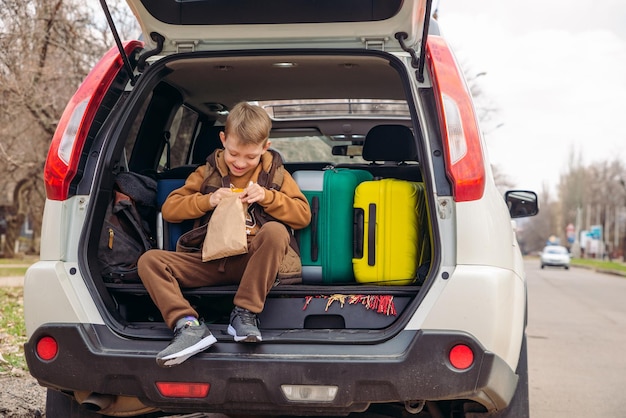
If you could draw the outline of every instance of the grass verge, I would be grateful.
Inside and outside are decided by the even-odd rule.
[[[24,276],[28,267],[37,261],[37,257],[33,256],[23,256],[23,258],[8,259],[4,258],[0,258],[0,277],[20,276]]]
[[[29,266],[19,267],[4,267],[0,266],[0,277],[20,276],[24,276],[28,267]]]
[[[588,267],[600,270],[618,272],[626,274],[626,264],[618,262],[590,259],[574,258],[570,261],[572,265]]]
[[[26,341],[26,334],[23,309],[23,288],[19,287],[0,287],[0,375],[21,375],[27,368],[24,356],[23,345]]]

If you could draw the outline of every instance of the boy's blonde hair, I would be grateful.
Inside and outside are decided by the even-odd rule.
[[[252,143],[265,146],[269,137],[271,126],[271,120],[266,112],[260,106],[252,105],[246,102],[240,102],[232,108],[226,120],[225,127],[225,135],[227,136],[231,133],[237,136],[242,144],[247,144]]]

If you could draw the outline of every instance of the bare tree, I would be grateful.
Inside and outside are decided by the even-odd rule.
[[[105,20],[94,16],[95,10],[79,0],[0,0],[0,71],[0,96],[4,105],[0,117],[0,172],[5,192],[0,198],[0,218],[6,221],[6,245],[0,251],[5,256],[13,256],[14,246],[25,220],[29,220],[35,235],[39,233],[45,195],[42,178],[43,168],[50,141],[66,104],[92,66],[113,43],[104,26]],[[29,251],[38,252],[36,235],[29,246]]]
[[[558,196],[560,204],[560,212],[558,228],[557,232],[559,237],[563,242],[567,242],[566,232],[566,225],[571,224],[578,228],[582,227],[579,223],[581,210],[585,207],[588,201],[589,189],[587,170],[582,161],[582,155],[576,154],[575,150],[571,150],[568,161],[568,168],[566,173],[561,174],[560,181],[558,187]]]
[[[626,203],[626,191],[622,183],[626,177],[624,165],[619,160],[595,162],[586,170],[587,194],[586,204],[584,208],[585,227],[596,225],[602,226],[602,244],[610,257],[612,253],[622,256],[624,252],[623,241],[617,242],[620,229],[623,234],[623,223],[617,215]]]
[[[493,164],[491,166],[494,178],[494,181],[498,189],[503,195],[508,190],[512,190],[515,186],[514,184],[501,168],[500,166]]]
[[[626,188],[623,183],[626,178],[626,169],[621,161],[597,161],[588,166],[583,165],[581,156],[576,156],[573,152],[570,156],[568,171],[561,176],[558,190],[560,205],[559,232],[564,236],[566,225],[572,224],[577,227],[577,233],[589,229],[591,225],[601,225],[604,233],[603,240],[610,251],[616,254],[624,254],[624,220],[619,215],[626,205]]]
[[[551,235],[557,235],[558,223],[559,202],[552,199],[549,189],[545,183],[542,190],[539,194],[539,200],[541,204],[541,208],[539,214],[533,218],[523,219],[518,221],[518,239],[526,252],[529,253],[540,251],[545,245]]]

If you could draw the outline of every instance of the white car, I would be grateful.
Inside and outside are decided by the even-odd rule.
[[[541,269],[545,268],[545,266],[557,267],[561,267],[566,269],[570,269],[571,256],[569,251],[566,247],[559,245],[547,245],[542,251],[540,255]]]
[[[24,304],[28,340],[24,349],[30,372],[48,391],[46,417],[146,416],[209,412],[251,415],[343,415],[358,413],[394,416],[455,417],[529,417],[526,319],[527,311],[526,275],[511,218],[537,214],[537,195],[530,191],[511,191],[503,197],[496,187],[470,94],[451,50],[431,16],[431,0],[229,1],[127,0],[143,29],[143,41],[124,42],[104,56],[79,88],[59,121],[43,171],[47,196],[42,228],[40,260],[26,272]],[[203,315],[217,339],[215,346],[168,370],[156,366],[155,357],[173,337],[141,283],[105,274],[98,258],[99,243],[117,175],[122,172],[145,173],[156,180],[161,195],[182,182],[216,146],[216,137],[230,108],[242,99],[263,106],[272,118],[271,146],[281,154],[287,171],[366,170],[374,179],[390,178],[418,184],[422,194],[421,221],[404,225],[410,241],[395,235],[383,250],[398,242],[424,250],[402,253],[402,263],[417,265],[396,284],[383,281],[379,272],[365,283],[331,273],[322,283],[306,278],[302,284],[281,284],[271,289],[261,317],[262,344],[237,344],[226,330],[235,286],[189,289],[183,292]],[[157,205],[148,221],[160,248],[174,250],[177,235],[190,225],[169,225],[161,221]],[[347,228],[356,261],[365,243],[357,234],[357,214]],[[391,204],[389,219],[404,219],[398,205]],[[337,250],[321,247],[332,263],[338,260]]]

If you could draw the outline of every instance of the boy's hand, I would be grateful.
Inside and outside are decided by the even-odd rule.
[[[265,198],[265,189],[257,183],[251,183],[244,190],[240,197],[244,203],[250,204],[261,201]]]
[[[210,203],[212,207],[217,207],[217,206],[225,197],[230,196],[234,193],[233,192],[230,188],[220,188],[211,194],[210,201]]]

